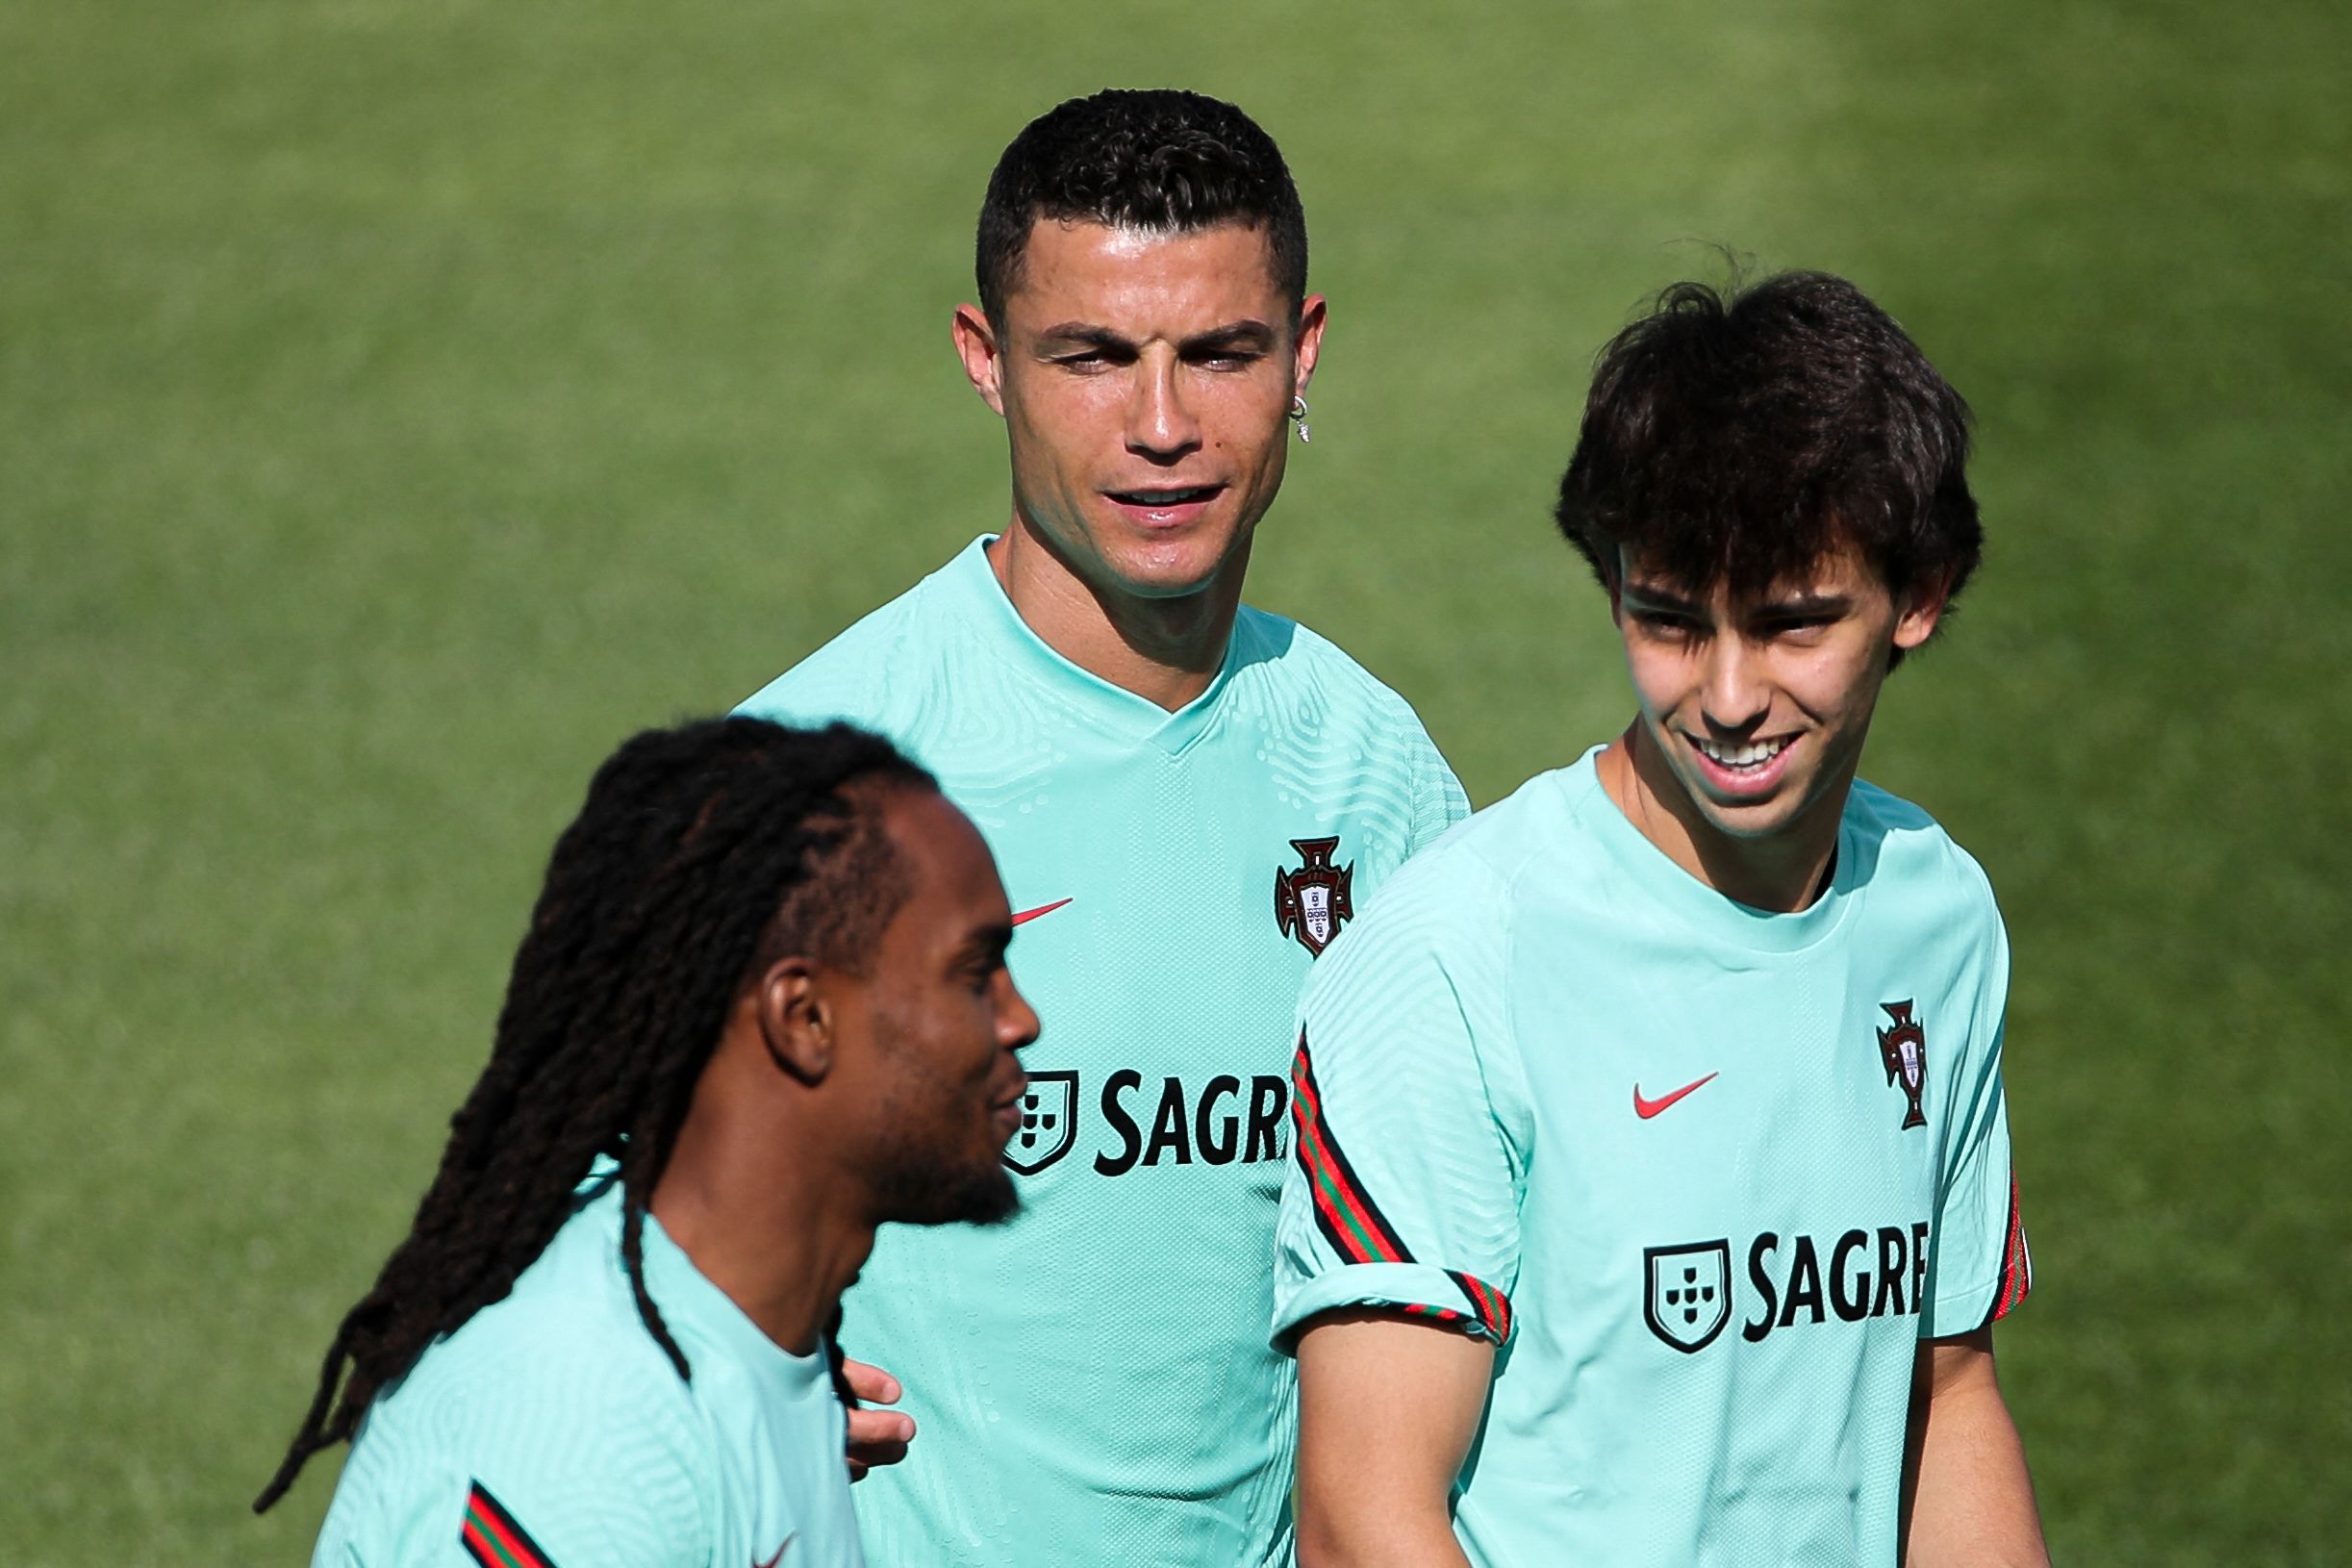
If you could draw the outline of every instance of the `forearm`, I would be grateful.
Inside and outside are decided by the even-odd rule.
[[[1302,1568],[1468,1568],[1452,1529],[1451,1503],[1454,1484],[1483,1409],[1492,1362],[1492,1347],[1449,1330],[1404,1321],[1385,1313],[1342,1312],[1316,1321],[1300,1344],[1301,1421],[1297,1493],[1297,1556]]]
[[[1987,1335],[1982,1353],[1969,1353],[1958,1372],[1932,1378],[1920,1435],[1906,1540],[1908,1568],[2047,1568],[2048,1558],[2022,1444],[1994,1377]]]
[[[1312,1505],[1302,1492],[1300,1501],[1297,1532],[1298,1568],[1467,1568],[1467,1562],[1445,1510],[1367,1509],[1361,1506],[1334,1507]]]

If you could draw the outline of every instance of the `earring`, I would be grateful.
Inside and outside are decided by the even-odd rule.
[[[1308,406],[1302,395],[1295,394],[1287,417],[1298,425],[1298,433],[1302,444],[1312,442],[1308,420]]]

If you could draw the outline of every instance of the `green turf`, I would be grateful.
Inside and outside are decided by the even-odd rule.
[[[1591,352],[1650,288],[1718,266],[1706,244],[1851,274],[1901,315],[1977,406],[1991,560],[1945,645],[1896,680],[1868,771],[1938,812],[1992,871],[2016,939],[2011,1088],[2043,1286],[2002,1339],[2008,1379],[2062,1558],[2161,1564],[2336,1561],[2352,1351],[2345,793],[2352,424],[2352,13],[2319,0],[2245,10],[2182,3],[1548,7],[1478,16],[1419,5],[893,6],[222,0],[211,5],[0,8],[0,1555],[13,1564],[298,1560],[332,1484],[330,1462],[265,1521],[243,1513],[297,1416],[333,1319],[397,1234],[480,1053],[541,859],[597,759],[631,727],[726,705],[1002,516],[1001,438],[947,354],[947,308],[967,294],[971,215],[994,152],[1036,110],[1101,84],[1193,84],[1243,100],[1282,139],[1305,192],[1331,324],[1313,426],[1260,553],[1253,597],[1329,632],[1412,696],[1481,801],[1615,726],[1627,707],[1596,597],[1545,529]]]

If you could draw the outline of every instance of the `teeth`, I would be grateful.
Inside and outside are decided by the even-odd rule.
[[[1694,745],[1704,753],[1722,766],[1744,769],[1759,767],[1776,757],[1787,743],[1783,741],[1729,746],[1694,738]]]
[[[1208,497],[1215,493],[1210,487],[1198,487],[1190,489],[1170,491],[1133,491],[1116,493],[1116,498],[1128,504],[1164,507],[1184,504]]]

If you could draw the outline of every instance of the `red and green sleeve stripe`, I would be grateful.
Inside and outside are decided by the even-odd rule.
[[[1309,1189],[1318,1228],[1344,1262],[1411,1264],[1417,1261],[1384,1216],[1329,1130],[1305,1035],[1302,1030],[1294,1060],[1292,1112],[1295,1151]],[[1399,1303],[1406,1315],[1486,1334],[1500,1344],[1508,1338],[1512,1313],[1505,1294],[1463,1272],[1444,1271],[1462,1292],[1471,1312],[1424,1302]]]
[[[1414,1259],[1374,1201],[1326,1125],[1320,1091],[1313,1074],[1306,1038],[1302,1030],[1294,1062],[1292,1110],[1297,1156],[1309,1185],[1319,1227],[1342,1257],[1352,1263],[1409,1263]]]
[[[1989,1321],[1999,1321],[2025,1299],[2033,1284],[2030,1251],[2022,1222],[2015,1178],[2012,1171],[2001,1268]]]
[[[552,1560],[486,1487],[476,1480],[471,1483],[462,1532],[463,1545],[480,1568],[555,1568]]]

